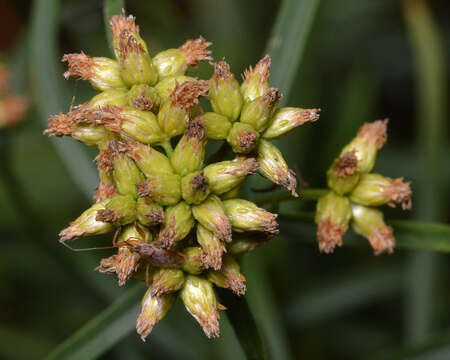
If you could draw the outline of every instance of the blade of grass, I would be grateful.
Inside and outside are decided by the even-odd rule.
[[[112,41],[112,31],[109,25],[109,21],[111,16],[120,14],[125,7],[125,0],[103,0],[103,11],[105,31],[108,43],[114,56],[113,50]]]

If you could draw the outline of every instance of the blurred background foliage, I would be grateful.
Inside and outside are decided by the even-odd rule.
[[[2,60],[9,65],[12,73],[11,90],[29,97],[31,108],[21,125],[1,133],[0,174],[0,230],[2,259],[0,263],[0,359],[40,359],[122,295],[127,289],[118,288],[113,279],[92,271],[102,256],[100,252],[76,254],[58,244],[57,233],[87,207],[97,182],[77,158],[86,156],[85,150],[75,145],[69,149],[60,145],[75,142],[70,139],[50,140],[41,134],[48,115],[89,99],[94,94],[86,83],[62,78],[63,67],[58,61],[64,53],[83,51],[90,56],[112,56],[105,36],[101,1],[79,0],[51,1],[1,0],[0,5],[0,47]],[[352,138],[362,123],[389,116],[389,141],[380,153],[375,170],[391,177],[404,177],[414,185],[413,210],[406,214],[388,208],[385,212],[388,219],[432,220],[447,223],[450,217],[450,149],[448,141],[448,61],[450,49],[450,5],[449,1],[389,0],[361,1],[352,0],[297,0],[316,7],[298,70],[277,69],[278,80],[286,70],[295,75],[285,105],[322,108],[320,121],[302,127],[279,143],[291,167],[298,169],[304,182],[315,188],[325,186],[325,171],[342,146]],[[364,239],[357,239],[364,246],[339,248],[333,255],[321,255],[312,243],[315,228],[296,221],[281,221],[281,235],[245,258],[244,271],[248,279],[248,300],[272,359],[366,359],[370,357],[406,358],[409,350],[383,351],[408,345],[416,349],[432,349],[420,359],[450,359],[450,310],[450,270],[447,256],[398,249],[393,256],[374,257]],[[273,0],[221,1],[193,0],[148,1],[128,0],[127,12],[135,16],[152,54],[164,49],[181,45],[186,39],[200,35],[211,41],[214,59],[218,60],[225,56],[236,76],[263,56],[281,2]],[[237,359],[245,357],[224,313],[221,320],[222,337],[208,341],[179,303],[155,329],[144,345],[134,332],[134,316],[121,318],[111,331],[119,341],[104,349],[103,359],[193,358],[198,359]],[[300,200],[281,204],[280,211],[297,212],[314,209],[314,202]],[[210,65],[202,64],[193,73],[207,79],[212,73]],[[303,19],[301,15],[292,17],[284,27],[295,29]],[[99,242],[83,239],[86,246]],[[52,50],[53,39],[58,48]]]

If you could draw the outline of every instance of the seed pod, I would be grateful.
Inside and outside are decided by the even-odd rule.
[[[141,197],[137,199],[136,208],[136,216],[138,221],[142,224],[146,226],[156,226],[164,223],[164,212],[163,207],[159,204],[153,201],[148,197]]]
[[[350,195],[350,200],[358,204],[368,206],[380,206],[386,204],[393,208],[397,204],[401,204],[403,210],[411,209],[411,193],[410,182],[403,182],[403,178],[391,179],[378,174],[362,174],[359,182]]]
[[[289,169],[279,149],[268,141],[261,139],[258,146],[258,155],[257,159],[259,164],[259,173],[271,181],[285,188],[291,192],[292,196],[298,197],[296,191],[297,181],[294,172]]]
[[[223,200],[232,199],[238,197],[238,196],[241,191],[244,184],[244,182],[233,188],[227,192],[221,195],[221,199]]]
[[[181,188],[182,196],[185,201],[190,204],[199,204],[205,200],[210,193],[210,190],[208,180],[204,175],[204,171],[198,171],[189,174],[183,177],[181,181]]]
[[[70,223],[70,226],[63,230],[59,234],[60,238],[60,242],[70,240],[84,236],[99,235],[108,233],[115,228],[109,223],[104,222],[96,220],[97,211],[105,209],[105,204],[109,201],[106,200],[96,203],[82,213],[77,219]]]
[[[182,75],[178,75],[176,76],[172,76],[165,78],[160,81],[155,85],[155,89],[157,90],[159,95],[161,99],[161,101],[166,100],[170,97],[172,93],[175,89],[177,85],[180,85],[187,81],[196,81],[197,79],[193,77]]]
[[[223,194],[229,191],[243,183],[247,176],[254,173],[259,169],[259,165],[256,159],[242,156],[238,156],[233,161],[224,161],[208,165],[204,168],[204,173],[209,182],[211,191],[216,194],[219,195]]]
[[[274,114],[270,122],[268,127],[261,136],[266,139],[271,139],[278,138],[286,134],[297,127],[302,125],[307,122],[313,122],[319,119],[319,115],[320,109],[307,109],[291,107],[284,107],[277,110]]]
[[[84,80],[88,80],[95,89],[102,91],[110,89],[126,89],[126,85],[122,79],[118,62],[109,58],[101,57],[90,57],[82,53],[78,54],[67,54],[63,56],[62,61],[64,62],[68,62],[68,69],[64,74],[64,78],[75,77]]]
[[[233,125],[227,136],[227,141],[235,153],[247,154],[251,152],[256,146],[258,142],[259,134],[252,126],[248,124],[244,124],[240,122],[233,123]]]
[[[211,268],[215,270],[219,270],[222,265],[222,256],[226,249],[221,240],[210,231],[205,228],[200,223],[197,227],[197,241],[202,248],[204,254],[202,256],[202,262],[205,268]]]
[[[143,111],[151,111],[155,112],[159,108],[161,100],[158,92],[155,88],[145,84],[136,84],[130,89],[127,94],[127,104],[130,106]]]
[[[104,107],[108,105],[117,106],[119,107],[126,106],[128,101],[128,94],[126,90],[118,89],[111,89],[102,92],[94,96],[88,103],[90,108]]]
[[[153,276],[153,280],[152,284],[150,288],[151,296],[161,296],[164,294],[177,291],[183,287],[184,283],[184,274],[182,270],[176,269],[170,269],[160,268],[155,272]]]
[[[260,208],[253,203],[249,201],[241,199],[231,199],[223,201],[224,208],[234,230],[242,232],[243,231],[260,231],[275,235],[278,234],[278,224],[276,220],[277,215],[269,212],[264,209]]]
[[[179,175],[166,173],[162,173],[156,176],[147,177],[146,180],[136,184],[137,192],[140,197],[149,197],[156,202],[164,206],[169,205],[174,205],[180,200],[181,196],[181,192],[180,179]]]
[[[212,52],[206,49],[213,43],[208,42],[201,36],[195,40],[191,39],[187,40],[179,49],[169,49],[161,52],[154,56],[153,63],[158,70],[159,78],[162,79],[169,76],[182,75],[185,73],[189,66],[196,66],[198,61],[205,60],[212,60],[210,54]]]
[[[317,239],[320,252],[333,253],[335,246],[342,246],[342,237],[347,230],[352,214],[350,202],[347,197],[340,196],[331,191],[328,194],[320,198],[317,203],[315,219],[317,226]]]
[[[195,219],[205,228],[210,231],[221,240],[227,242],[231,242],[231,225],[226,215],[225,214],[224,207],[221,200],[215,195],[210,195],[204,202],[199,205],[195,205],[192,209]]]
[[[269,81],[271,60],[269,55],[265,55],[254,67],[250,66],[249,69],[245,70],[243,76],[244,80],[241,86],[241,91],[243,95],[244,102],[250,102],[261,96],[265,94],[269,87]]]
[[[205,156],[206,138],[204,129],[201,123],[195,119],[189,122],[188,127],[185,133],[178,143],[174,150],[171,160],[172,165],[174,169],[180,176],[184,176],[190,173],[200,170],[203,166]]]
[[[127,144],[127,155],[133,159],[136,163],[138,167],[146,177],[151,177],[158,176],[161,174],[173,174],[174,172],[171,164],[169,160],[165,155],[148,145],[143,144],[138,142],[128,141]]]
[[[202,249],[198,247],[187,247],[182,251],[186,258],[186,260],[183,266],[183,270],[188,273],[193,275],[197,275],[201,273],[205,268],[202,261],[203,255],[204,255]]]
[[[180,296],[187,310],[196,320],[202,327],[204,332],[208,338],[219,337],[219,315],[217,311],[218,305],[211,282],[201,277],[189,275],[186,278],[185,284],[180,293]]]
[[[262,132],[268,125],[278,105],[282,98],[282,96],[276,88],[270,88],[264,95],[250,102],[245,103],[242,109],[240,120],[241,123],[245,123],[250,125],[259,132]]]
[[[241,256],[246,253],[251,251],[263,244],[265,243],[265,241],[257,242],[259,241],[254,241],[247,239],[240,239],[236,241],[232,240],[234,241],[229,245],[228,250],[229,254],[235,256]]]
[[[96,202],[102,201],[111,197],[118,194],[118,191],[115,184],[113,176],[111,171],[106,171],[99,169],[98,170],[100,181],[99,185],[95,194],[93,197]]]
[[[172,307],[175,302],[176,298],[175,294],[165,294],[161,296],[156,297],[151,295],[151,288],[149,288],[146,293],[142,301],[142,309],[137,319],[136,328],[137,332],[141,337],[142,341],[145,341],[146,337],[149,335],[156,323],[162,319],[168,312]]]
[[[201,115],[196,118],[201,122],[205,130],[206,135],[208,139],[217,140],[225,140],[232,127],[232,125],[228,118],[222,115],[212,112],[208,112]]]
[[[383,218],[383,213],[376,209],[358,205],[352,205],[352,214],[353,216],[352,227],[355,232],[367,238],[372,246],[375,255],[379,255],[385,252],[392,254],[395,244],[395,240],[392,227],[385,225]]]
[[[156,116],[152,113],[131,108],[123,108],[121,112],[121,130],[126,133],[136,140],[146,144],[155,144],[164,141],[166,137],[165,135],[159,126]]]
[[[136,202],[132,195],[115,195],[109,199],[105,204],[105,209],[98,210],[96,216],[96,220],[99,221],[111,223],[115,226],[119,226],[128,224],[136,220]]]
[[[349,192],[353,190],[358,183],[360,178],[360,174],[358,170],[358,160],[356,156],[356,151],[352,150],[344,153],[338,158],[334,160],[334,161],[327,173],[327,182],[330,189],[341,195],[347,194]]]
[[[211,86],[209,92],[210,101],[214,112],[225,116],[233,122],[238,119],[243,103],[243,98],[241,93],[239,84],[230,70],[230,65],[223,59],[217,63],[212,64],[214,67],[214,72],[211,81]]]
[[[75,126],[71,135],[74,139],[83,143],[88,146],[97,145],[101,143],[106,137],[106,129],[102,126],[79,125]]]
[[[192,214],[191,207],[183,201],[181,201],[176,205],[167,207],[165,211],[165,222],[159,234],[158,240],[167,248],[173,248],[176,244],[178,242],[182,240],[189,234],[195,223]]]
[[[239,265],[233,257],[226,254],[223,258],[223,263],[221,269],[216,271],[212,270],[207,272],[207,279],[217,286],[220,287],[232,290],[236,295],[240,296],[245,294],[246,290],[246,281],[245,276],[241,274]]]
[[[123,227],[117,240],[117,245],[119,246],[123,243],[130,241],[138,241],[141,243],[149,243],[152,241],[153,237],[152,233],[145,227],[141,225],[134,223]]]
[[[115,55],[119,62],[121,75],[124,82],[129,86],[136,84],[147,84],[152,85],[156,83],[158,79],[158,73],[151,60],[146,44],[139,34],[139,27],[135,25],[135,18],[131,15],[127,17],[124,14],[111,17],[110,23],[113,35],[113,44]]]
[[[359,172],[366,173],[370,172],[373,168],[375,163],[378,151],[383,146],[387,139],[387,135],[386,131],[387,127],[388,119],[378,120],[371,123],[366,123],[360,128],[356,137],[347,145],[342,149],[341,156],[348,152],[355,151],[355,155],[357,159],[357,167]]]

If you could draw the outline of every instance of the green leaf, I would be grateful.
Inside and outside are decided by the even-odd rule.
[[[123,8],[125,10],[125,0],[104,0],[103,5],[103,11],[105,31],[108,43],[113,54],[112,35],[112,31],[110,27],[109,23],[111,16],[121,14]]]

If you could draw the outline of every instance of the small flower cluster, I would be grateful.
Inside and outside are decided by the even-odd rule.
[[[212,285],[229,289],[239,296],[246,292],[246,280],[240,269],[236,258],[263,243],[278,233],[277,216],[246,200],[237,198],[246,177],[257,172],[296,195],[296,180],[279,151],[270,141],[309,121],[317,121],[319,109],[284,108],[276,109],[281,97],[277,89],[268,87],[270,59],[267,55],[254,67],[246,71],[242,85],[236,80],[225,60],[213,63],[214,71],[211,80],[201,80],[185,75],[187,69],[202,60],[212,60],[208,48],[211,44],[201,37],[187,42],[179,48],[162,51],[151,58],[146,44],[140,36],[134,17],[123,15],[111,17],[114,50],[117,60],[88,56],[82,53],[65,55],[62,60],[68,63],[68,71],[63,75],[88,80],[100,93],[67,113],[53,116],[45,133],[51,136],[68,136],[99,149],[96,159],[100,181],[95,197],[96,202],[59,234],[62,242],[85,236],[115,232],[113,246],[118,249],[116,254],[102,260],[97,269],[101,273],[116,274],[120,286],[132,277],[146,281],[148,289],[142,301],[142,310],[137,320],[137,330],[143,341],[158,321],[165,316],[179,295],[189,313],[199,322],[208,337],[219,336],[218,311],[223,308],[216,299]],[[234,159],[205,164],[205,149],[208,140],[223,140],[236,154]],[[198,106],[200,97],[208,98],[213,111],[205,112]]]
[[[318,200],[315,221],[317,225],[317,236],[320,252],[333,253],[335,246],[342,246],[342,237],[348,229],[350,221],[355,232],[367,238],[374,250],[375,256],[384,252],[392,253],[395,245],[395,240],[392,228],[384,223],[383,213],[375,207],[386,204],[393,207],[400,203],[403,210],[409,210],[411,206],[411,191],[409,182],[403,182],[403,178],[391,179],[378,174],[370,173],[374,167],[378,151],[383,146],[387,139],[387,119],[365,124],[360,128],[356,137],[342,149],[339,157],[335,159],[327,174],[327,180],[330,191]]]
[[[24,115],[28,108],[28,103],[26,99],[22,96],[14,95],[10,93],[8,88],[9,82],[9,71],[6,66],[0,63],[0,130],[12,127],[18,123],[23,119]]]

